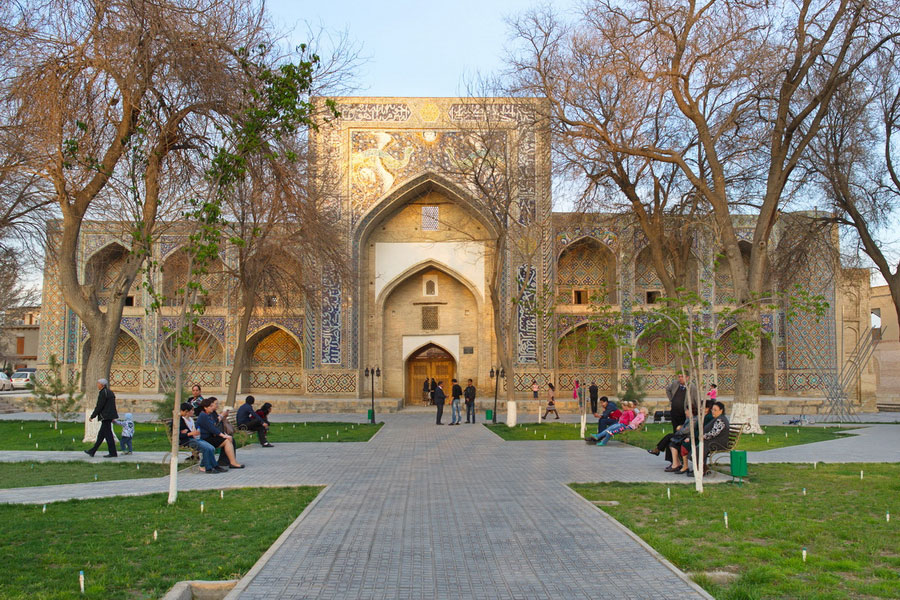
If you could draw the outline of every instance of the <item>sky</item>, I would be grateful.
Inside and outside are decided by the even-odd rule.
[[[488,74],[501,70],[504,47],[509,37],[509,29],[504,18],[526,11],[536,4],[530,0],[455,0],[440,2],[425,0],[421,2],[386,0],[379,1],[331,0],[303,3],[293,0],[268,0],[267,5],[278,27],[294,31],[294,43],[302,42],[308,25],[334,32],[346,31],[351,41],[361,45],[361,54],[369,59],[358,71],[358,95],[428,97],[467,96],[465,81],[478,72]],[[575,4],[575,0],[561,0],[553,4],[558,11]]]

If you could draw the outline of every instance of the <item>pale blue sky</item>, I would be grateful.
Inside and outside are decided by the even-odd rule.
[[[302,3],[295,0],[268,0],[268,7],[278,27],[294,31],[293,43],[303,42],[307,24],[333,31],[347,31],[351,40],[362,45],[362,54],[369,59],[358,71],[359,95],[384,96],[467,96],[464,79],[478,72],[493,73],[502,67],[503,48],[509,36],[509,29],[504,20],[508,16],[523,12],[535,5],[533,0],[454,0],[439,2],[332,0]],[[558,9],[574,5],[575,0],[562,0],[553,4]]]

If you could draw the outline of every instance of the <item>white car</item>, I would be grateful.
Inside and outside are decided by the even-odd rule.
[[[21,369],[15,372],[10,378],[13,386],[16,389],[23,389],[27,388],[28,384],[32,382],[36,369],[32,368],[27,369]]]
[[[0,372],[0,391],[5,391],[14,389],[13,385],[10,379],[6,374],[7,373]]]

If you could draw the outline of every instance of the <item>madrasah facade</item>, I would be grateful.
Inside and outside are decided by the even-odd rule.
[[[371,381],[365,367],[379,367],[374,396],[398,407],[421,404],[424,378],[474,380],[482,398],[493,395],[492,368],[498,367],[490,282],[495,269],[503,270],[499,290],[502,311],[515,311],[514,376],[500,381],[501,390],[511,384],[520,398],[530,397],[532,379],[543,388],[553,381],[559,398],[571,397],[574,380],[596,382],[603,394],[613,395],[631,367],[632,354],[619,348],[596,348],[586,357],[580,339],[593,313],[588,299],[602,290],[614,310],[634,314],[633,346],[651,367],[645,373],[649,396],[660,396],[675,372],[675,355],[662,339],[643,335],[646,322],[639,310],[664,292],[650,260],[646,237],[635,226],[601,214],[558,213],[551,210],[550,127],[535,118],[538,99],[338,98],[340,118],[311,133],[314,171],[332,182],[353,278],[345,281],[323,272],[319,302],[299,309],[260,307],[253,315],[247,337],[248,364],[241,375],[240,391],[320,401],[369,398]],[[811,277],[831,305],[827,317],[819,321],[803,314],[789,320],[782,310],[762,314],[761,327],[770,335],[761,345],[760,395],[808,400],[811,406],[822,405],[821,365],[841,365],[870,326],[868,270],[833,268],[823,259]],[[467,129],[487,114],[505,145],[505,174],[513,184],[522,221],[544,232],[527,265],[493,253],[493,220],[463,181],[454,178],[447,167],[476,159]],[[166,373],[160,353],[174,314],[146,312],[150,299],[137,282],[125,308],[111,372],[111,384],[118,393],[150,394],[161,391]],[[213,276],[205,285],[210,291],[207,310],[198,323],[199,361],[192,365],[185,381],[201,383],[206,393],[222,393],[228,385],[238,329],[237,301],[225,276]],[[90,338],[77,316],[63,301],[52,262],[48,260],[44,277],[39,362],[45,365],[53,353],[74,373],[82,370]],[[689,286],[714,305],[726,305],[731,295],[730,269],[715,260],[721,248],[699,231],[693,248]],[[128,244],[101,221],[84,224],[78,258],[82,274],[102,269],[100,281],[108,281],[128,252]],[[721,327],[722,353],[710,364],[706,383],[717,382],[721,396],[733,391],[737,357],[730,349],[731,328]],[[184,239],[173,233],[160,236],[153,251],[162,268],[154,287],[164,290],[172,287]],[[550,287],[556,298],[554,309],[533,314],[509,300],[522,284],[526,294]],[[857,402],[872,402],[875,375],[866,367],[849,395]],[[736,231],[743,245],[752,240],[753,216],[735,216]],[[231,261],[233,248],[224,248],[220,260]]]

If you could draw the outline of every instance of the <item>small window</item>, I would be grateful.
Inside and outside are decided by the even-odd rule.
[[[579,305],[583,305],[588,303],[588,295],[586,290],[574,290],[573,295],[574,293],[574,304]]]
[[[421,229],[424,231],[437,231],[439,228],[439,206],[422,206],[422,222]]]
[[[134,305],[134,295],[130,295],[126,297],[125,302],[125,306],[128,307],[133,307]]]
[[[423,283],[423,295],[428,296],[437,296],[437,277],[434,275],[429,275],[424,278]]]
[[[434,330],[438,329],[438,306],[422,306],[422,330]]]
[[[647,291],[646,294],[646,304],[655,304],[658,302],[662,292],[656,291]]]

